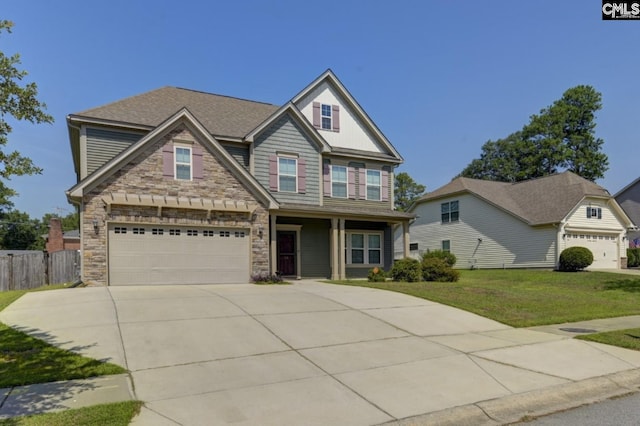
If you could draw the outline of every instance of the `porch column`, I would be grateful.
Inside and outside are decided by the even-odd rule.
[[[339,251],[338,255],[339,261],[339,279],[346,279],[346,267],[345,250],[346,246],[345,241],[346,241],[345,234],[345,219],[340,218],[339,221]]]
[[[272,275],[276,273],[277,269],[277,254],[276,223],[277,217],[274,213],[270,217],[270,271]]]
[[[410,251],[410,241],[409,226],[409,222],[405,220],[402,224],[403,230],[403,257],[405,258],[409,257]]]
[[[331,280],[339,280],[339,253],[338,230],[338,218],[332,218],[331,221]]]

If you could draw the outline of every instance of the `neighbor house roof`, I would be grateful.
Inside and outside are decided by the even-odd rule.
[[[202,123],[209,133],[217,137],[242,138],[280,108],[275,105],[175,87],[167,86],[98,107],[69,115],[69,120],[89,120],[93,119],[114,124],[132,124],[150,128],[155,128],[180,109],[186,108]]]
[[[612,198],[608,191],[598,185],[571,172],[567,171],[562,173],[515,183],[508,183],[474,179],[459,177],[434,191],[423,196],[412,206],[411,210],[421,203],[463,193],[471,193],[504,210],[516,216],[531,225],[539,225],[560,222],[586,196],[606,198]]]

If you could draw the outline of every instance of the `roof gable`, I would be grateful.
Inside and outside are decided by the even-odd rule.
[[[245,184],[249,191],[265,203],[271,210],[278,207],[277,201],[258,183],[256,179],[234,160],[231,156],[220,144],[187,109],[183,108],[153,130],[140,140],[111,160],[91,175],[68,190],[66,195],[70,199],[78,199],[86,192],[91,190],[111,176],[127,164],[148,146],[158,140],[182,123],[188,126],[190,130],[199,136],[202,142],[218,159],[224,163],[235,177]]]
[[[338,148],[356,150],[363,152],[370,152],[380,155],[385,155],[393,161],[401,162],[402,158],[390,142],[375,124],[331,70],[329,69],[322,74],[289,101],[296,106],[311,124],[313,120],[313,102],[317,102],[339,106],[341,132],[324,131],[318,132],[332,148]]]
[[[411,207],[410,211],[414,210],[416,206],[422,203],[462,193],[470,193],[517,217],[530,225],[538,225],[561,222],[585,197],[612,199],[611,195],[602,187],[571,172],[567,171],[562,173],[515,183],[508,183],[474,179],[459,177],[440,188],[423,196]]]

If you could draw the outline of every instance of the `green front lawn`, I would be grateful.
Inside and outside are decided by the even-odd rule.
[[[126,426],[130,423],[132,418],[139,412],[142,402],[136,401],[127,401],[125,402],[97,405],[83,408],[69,410],[58,412],[12,418],[0,420],[0,426],[58,426],[81,425],[95,425]]]
[[[640,351],[640,328],[619,330],[608,332],[577,336],[578,339],[591,341]]]
[[[0,388],[22,385],[92,377],[96,376],[125,373],[125,369],[115,364],[105,363],[60,349],[0,323]],[[0,293],[0,311],[4,308],[28,291],[9,291]],[[44,289],[61,288],[59,287],[45,287]],[[64,291],[74,291],[72,288]]]
[[[363,281],[330,281],[333,283],[369,287],[397,291],[459,308],[516,327],[525,327],[640,314],[640,277],[628,275],[600,272],[583,272],[571,273],[537,270],[461,270],[460,281],[453,283],[423,282],[419,283],[386,282],[378,283]]]

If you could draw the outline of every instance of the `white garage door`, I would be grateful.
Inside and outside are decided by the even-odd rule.
[[[618,269],[618,251],[617,236],[613,235],[568,233],[566,238],[567,240],[567,247],[580,246],[588,248],[593,253],[594,261],[589,269]]]
[[[250,241],[249,230],[244,230],[224,228],[128,224],[110,224],[108,228],[109,278],[109,285],[201,284],[222,283],[248,283],[250,276]]]

